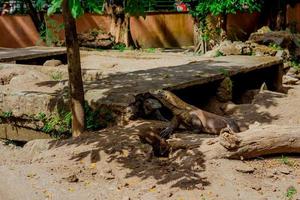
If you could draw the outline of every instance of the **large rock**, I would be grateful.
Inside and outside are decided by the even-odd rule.
[[[270,47],[263,45],[261,45],[253,43],[252,46],[252,51],[254,55],[259,56],[275,56],[277,52],[276,50]]]
[[[97,48],[108,49],[112,47],[114,43],[114,39],[112,35],[110,34],[100,32],[102,31],[97,30],[93,30],[86,33],[83,33],[78,35],[78,39],[80,44],[80,46],[92,48]]]
[[[226,56],[227,55],[241,55],[242,53],[243,43],[241,42],[236,42],[232,43],[231,41],[225,41],[221,43],[219,47],[219,51],[224,55]]]
[[[44,66],[48,66],[55,67],[63,64],[62,63],[60,60],[51,59],[53,60],[48,60],[42,65]]]
[[[298,79],[288,75],[284,75],[283,78],[283,84],[291,85],[295,85],[298,81]]]
[[[26,70],[22,68],[4,68],[6,69],[1,69],[0,72],[0,85],[6,85],[10,84],[11,79],[15,77],[16,76],[25,74]]]
[[[254,42],[257,43],[266,45],[275,44],[283,48],[290,48],[293,42],[293,39],[292,34],[286,31],[273,31],[271,32],[262,33],[256,32],[251,34],[249,40]]]

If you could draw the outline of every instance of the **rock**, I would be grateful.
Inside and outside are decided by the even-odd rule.
[[[19,75],[12,77],[9,84],[14,87],[18,87],[18,86],[23,84],[25,83],[32,82],[36,82],[46,80],[50,79],[49,78],[49,76],[45,74],[38,71],[32,71],[28,70],[25,74]]]
[[[254,55],[259,56],[275,56],[277,52],[277,51],[272,48],[269,47],[264,45],[255,45],[252,50],[254,54]]]
[[[293,39],[292,34],[286,31],[270,31],[272,32],[267,32],[263,33],[259,32],[252,33],[248,39],[256,43],[266,45],[275,44],[283,48],[288,48],[292,45],[293,41]]]
[[[258,31],[257,29],[257,33],[263,34],[268,33],[272,31],[268,26],[265,26],[261,27]]]
[[[87,33],[82,33],[80,34],[79,32],[78,37],[78,39],[80,43],[82,42],[91,41],[95,40],[95,36],[89,32]]]
[[[240,100],[239,98],[239,103],[244,104],[251,104],[253,99],[254,99],[255,95],[257,95],[259,93],[259,89],[251,89],[253,90],[248,90],[246,91],[242,94]]]
[[[97,41],[93,41],[89,42],[81,43],[81,46],[92,48],[97,48],[108,49],[112,47],[113,45],[113,41],[109,40],[99,40]]]
[[[247,165],[248,164],[242,163],[235,168],[236,170],[237,171],[243,173],[253,173],[255,170],[256,169],[252,167]]]
[[[25,74],[26,72],[26,70],[22,68],[4,68],[6,69],[1,69],[0,72],[0,85],[6,85],[10,84],[11,79],[16,76]]]
[[[203,55],[206,57],[216,57],[218,55],[219,49],[220,48],[215,48],[215,49],[208,51]]]
[[[241,55],[242,53],[242,42],[237,42],[233,43],[230,41],[225,41],[221,43],[219,47],[219,51],[224,55],[226,56],[227,55]]]
[[[295,85],[298,81],[298,79],[290,76],[288,75],[284,75],[283,78],[283,84],[291,85]]]
[[[70,183],[74,183],[79,181],[78,177],[74,174],[72,175],[68,176],[70,177],[64,178]]]
[[[36,139],[38,140],[33,140],[28,142],[24,145],[23,149],[22,149],[25,155],[30,156],[30,157],[39,156],[40,153],[49,149],[51,145],[51,143],[49,143],[53,140],[47,139]]]
[[[267,170],[266,173],[266,177],[269,178],[273,178],[274,176],[274,171],[272,170]]]
[[[112,35],[111,34],[103,33],[99,30],[92,30],[86,33],[80,34],[79,35],[78,37],[79,39],[80,46],[92,48],[98,48],[107,49],[112,48],[112,47],[114,43],[114,39]]]
[[[108,169],[104,170],[104,172],[105,174],[103,176],[105,180],[110,180],[115,179],[115,175],[113,173],[111,169]]]
[[[113,36],[111,34],[107,34],[103,33],[105,34],[98,34],[96,38],[96,40],[111,40]]]
[[[283,174],[287,175],[291,173],[293,171],[291,170],[286,167],[280,167],[276,169],[278,170],[277,171]]]
[[[253,189],[257,191],[260,191],[262,189],[261,186],[255,185],[251,187]]]
[[[57,66],[62,65],[62,61],[53,59],[51,60],[44,61],[46,62],[42,65],[44,66],[57,67]]]
[[[289,59],[288,52],[287,50],[279,50],[277,51],[275,56],[284,60],[288,60]]]
[[[106,180],[110,180],[115,179],[115,176],[112,174],[108,174],[104,176],[105,181]]]
[[[297,68],[291,67],[290,67],[287,73],[288,74],[295,75],[299,74],[299,70],[295,69]]]
[[[232,100],[232,82],[230,78],[231,77],[227,77],[225,78],[224,78],[217,90],[217,99],[222,102],[227,102],[231,100]]]

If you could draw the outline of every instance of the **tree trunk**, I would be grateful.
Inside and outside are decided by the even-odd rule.
[[[133,44],[133,42],[130,31],[130,17],[129,15],[125,13],[123,3],[116,1],[111,4],[110,2],[106,2],[105,9],[106,12],[111,18],[110,32],[112,36],[113,35],[115,39],[115,43],[123,43],[128,47]]]
[[[280,0],[276,0],[272,1],[270,0],[264,2],[263,7],[261,13],[262,13],[261,18],[262,18],[261,21],[265,24],[269,26],[271,30],[284,30],[286,27],[286,20],[287,4],[288,2],[284,0],[285,1]]]
[[[189,140],[194,142],[190,145],[188,141],[184,145],[182,144],[178,145],[178,139],[174,141],[171,140],[169,143],[171,147],[174,146],[178,149],[178,146],[185,146],[188,150],[189,146],[190,146],[200,152],[203,153],[204,159],[208,160],[211,159],[223,158],[236,159],[248,159],[266,155],[276,154],[291,153],[300,153],[300,126],[285,126],[270,125],[266,126],[259,126],[237,134],[226,132],[222,134],[218,137],[214,139],[206,139],[199,141],[197,147],[195,147],[195,140],[190,137]]]
[[[205,19],[196,20],[195,18],[194,27],[194,52],[196,53],[200,53],[204,54],[206,53],[208,49],[207,48],[207,42],[204,36],[206,29],[206,24],[205,20],[207,19],[203,18]]]
[[[80,55],[77,35],[76,28],[76,22],[71,13],[69,6],[69,0],[63,0],[62,10],[65,27],[65,40],[67,49],[68,67],[69,81],[69,85],[70,103],[72,114],[72,137],[76,137],[80,135],[84,132],[85,126],[84,102],[84,94],[82,77],[81,72]]]
[[[30,15],[33,22],[35,26],[38,31],[41,31],[42,26],[43,22],[43,21],[38,14],[31,1],[32,0],[25,0],[25,3],[27,7],[28,7],[30,12],[29,11],[29,15]]]
[[[220,18],[220,22],[221,34],[221,40],[223,41],[227,39],[227,14],[222,14]]]

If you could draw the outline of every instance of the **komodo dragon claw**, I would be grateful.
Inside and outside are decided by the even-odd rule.
[[[162,132],[161,130],[160,135],[161,137],[166,139],[169,138],[173,131],[174,130],[170,127],[165,128]]]

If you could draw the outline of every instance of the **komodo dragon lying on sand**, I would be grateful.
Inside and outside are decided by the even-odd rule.
[[[225,128],[229,129],[236,133],[240,131],[239,127],[233,119],[228,118],[204,111],[192,105],[188,104],[172,93],[168,91],[164,90],[157,90],[153,91],[150,91],[150,94],[160,101],[160,102],[172,112],[173,117],[169,126],[163,130],[160,134],[162,138],[168,138],[174,131],[177,128],[181,125],[191,130],[213,134],[220,134],[221,130]]]

